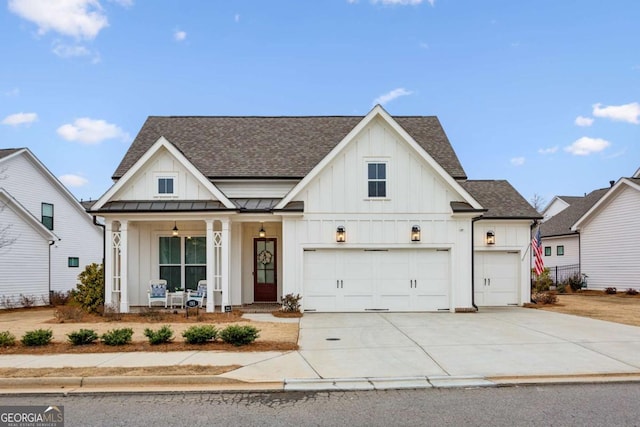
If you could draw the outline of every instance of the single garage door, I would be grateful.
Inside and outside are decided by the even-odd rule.
[[[518,305],[518,299],[520,254],[517,252],[476,252],[475,257],[474,290],[475,303],[479,306],[495,306]]]
[[[331,311],[335,312],[377,310],[402,311],[427,311],[450,310],[450,254],[449,250],[405,249],[368,250],[342,249],[304,250],[304,285],[303,304],[306,311]]]

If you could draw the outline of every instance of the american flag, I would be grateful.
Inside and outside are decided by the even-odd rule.
[[[534,269],[537,276],[539,276],[543,273],[544,269],[544,265],[542,255],[542,245],[540,233],[540,228],[538,227],[537,231],[534,235],[532,242],[532,250],[534,257]]]

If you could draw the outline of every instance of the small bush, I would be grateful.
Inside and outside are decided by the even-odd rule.
[[[86,329],[80,329],[67,334],[68,340],[74,345],[84,345],[91,344],[99,338],[97,334],[94,330]]]
[[[20,305],[25,308],[30,308],[34,306],[36,301],[36,297],[32,295],[19,294]]]
[[[566,286],[565,282],[560,282],[559,284],[558,282],[556,289],[558,293],[566,293]]]
[[[562,283],[566,285],[564,286],[569,286],[574,292],[579,290],[582,289],[583,279],[581,274],[577,273],[573,275],[566,278]]]
[[[609,294],[615,294],[617,293],[617,289],[614,287],[608,287],[604,289],[604,293]]]
[[[282,299],[282,312],[300,312],[300,300],[303,298],[298,294],[293,294],[292,293],[285,295]]]
[[[67,304],[70,300],[71,298],[71,292],[69,291],[64,292],[60,291],[52,291],[50,295],[50,302],[49,300],[50,305],[55,306],[63,306]]]
[[[38,330],[27,331],[23,336],[21,340],[22,344],[29,347],[38,346],[42,346],[46,345],[50,343],[52,339],[53,333],[51,329],[36,329]]]
[[[104,283],[103,268],[102,264],[93,263],[86,266],[85,270],[79,274],[78,278],[80,282],[72,293],[73,299],[86,311],[90,313],[99,313],[101,308],[104,304]]]
[[[150,344],[154,345],[161,344],[169,342],[173,339],[173,332],[170,326],[166,325],[157,330],[153,330],[147,327],[144,331],[144,335],[148,338]]]
[[[221,331],[220,338],[226,343],[232,344],[238,346],[249,344],[256,340],[259,336],[259,330],[252,326],[248,325],[238,326],[240,325],[230,325]]]
[[[544,304],[544,305],[557,303],[557,295],[553,292],[539,292],[535,294],[534,294],[532,298],[537,304]]]
[[[537,293],[541,292],[548,291],[551,285],[553,285],[553,281],[550,276],[550,272],[548,268],[545,268],[540,276],[536,276],[532,269],[533,278],[534,277],[532,285],[532,292]]]
[[[212,325],[203,325],[201,326],[193,326],[184,331],[182,335],[187,343],[192,344],[201,344],[209,341],[213,341],[217,339],[218,335],[218,330]]]
[[[83,319],[84,312],[81,307],[69,306],[61,306],[54,311],[54,316],[59,323],[65,323],[65,321],[77,322]]]
[[[105,345],[114,346],[124,345],[130,343],[132,339],[133,331],[131,328],[121,328],[107,331],[106,333],[102,334],[101,339]]]
[[[15,337],[10,331],[4,331],[0,332],[0,347],[7,347],[14,346],[16,338]]]
[[[639,294],[638,290],[637,290],[633,288],[628,288],[625,292],[626,295],[637,295]]]

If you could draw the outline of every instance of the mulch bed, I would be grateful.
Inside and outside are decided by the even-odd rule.
[[[138,313],[115,313],[104,315],[83,312],[77,313],[78,308],[70,306],[61,306],[56,309],[54,313],[55,317],[45,323],[100,323],[109,322],[154,323],[162,322],[171,323],[227,323],[249,321],[242,318],[243,313],[239,311],[234,311],[230,313],[207,313],[202,310],[197,312],[193,309],[189,309],[188,318],[184,310],[163,311],[161,310],[149,310]]]

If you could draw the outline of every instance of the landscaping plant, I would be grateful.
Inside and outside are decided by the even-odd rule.
[[[82,308],[75,306],[61,306],[54,310],[54,316],[60,324],[66,321],[76,322],[81,320],[84,316],[84,312]]]
[[[90,313],[100,313],[101,309],[104,304],[104,285],[103,264],[92,263],[86,266],[85,270],[79,274],[78,278],[80,282],[75,290],[72,291],[72,297],[84,310]]]
[[[145,328],[144,334],[148,339],[150,344],[154,345],[161,344],[169,342],[173,340],[173,331],[170,326],[166,325],[157,330],[153,330],[149,328]]]
[[[558,297],[557,299],[557,295],[553,292],[538,292],[533,295],[532,299],[538,304],[544,304],[544,305],[557,303]]]
[[[300,312],[300,300],[303,298],[298,294],[293,294],[292,293],[285,295],[282,299],[282,312]]]
[[[103,334],[101,337],[102,342],[106,345],[113,346],[125,345],[131,342],[133,334],[133,330],[130,328],[122,328],[110,330]]]
[[[259,336],[259,330],[252,326],[248,325],[231,325],[223,329],[220,334],[220,338],[225,342],[233,345],[238,346],[249,344],[255,341]]]
[[[550,276],[550,272],[548,268],[544,268],[543,273],[539,276],[534,275],[534,279],[532,285],[532,293],[536,293],[545,291],[549,291],[551,285],[553,285],[553,280]]]
[[[608,287],[604,289],[604,293],[609,294],[615,294],[617,293],[617,289],[614,287]]]
[[[80,329],[67,334],[68,340],[74,345],[82,345],[91,344],[99,338],[97,334],[94,330],[86,329]]]
[[[624,292],[628,295],[638,295],[639,292],[635,289],[633,288],[629,288]]]
[[[201,344],[210,341],[214,341],[218,336],[218,330],[212,325],[204,325],[200,326],[193,326],[184,331],[182,335],[187,343],[192,344]]]
[[[21,340],[22,344],[29,347],[38,346],[43,346],[48,344],[51,342],[53,335],[53,331],[50,329],[35,329],[37,330],[28,331],[24,334]]]
[[[4,331],[0,332],[0,347],[7,347],[14,346],[16,338],[15,337],[10,331]]]

